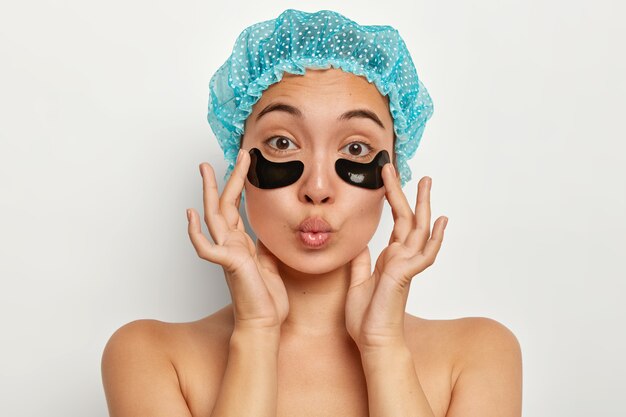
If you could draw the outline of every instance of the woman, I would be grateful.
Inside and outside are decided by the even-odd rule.
[[[230,58],[211,80],[210,123],[229,161],[228,180],[220,197],[211,164],[202,163],[205,220],[213,242],[202,234],[200,213],[188,210],[190,240],[201,258],[222,265],[233,302],[210,316],[192,323],[165,323],[144,319],[124,325],[111,338],[102,357],[103,379],[111,416],[427,416],[521,416],[521,353],[515,336],[504,326],[491,319],[425,320],[404,312],[412,278],[432,264],[441,246],[447,218],[439,217],[430,230],[430,177],[419,180],[415,213],[400,188],[411,177],[406,160],[412,156],[433,106],[407,55],[391,54],[405,45],[391,27],[362,27],[334,12],[305,13],[288,9],[275,20],[254,25],[241,34]],[[372,270],[368,244],[378,225],[386,198],[392,209],[395,229]],[[257,237],[256,243],[246,232],[238,210],[242,197],[249,222]],[[389,65],[404,68],[391,85]],[[350,36],[359,40],[349,54],[338,47],[349,45]],[[363,50],[378,51],[369,58]]]

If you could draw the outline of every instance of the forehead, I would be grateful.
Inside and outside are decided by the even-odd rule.
[[[328,110],[335,109],[339,112],[356,106],[367,107],[391,123],[391,115],[389,109],[388,97],[382,95],[373,83],[368,82],[366,78],[335,68],[328,69],[307,69],[304,75],[285,73],[280,81],[268,87],[254,106],[252,114],[256,114],[268,104],[281,98],[287,98],[291,102],[304,108],[316,109],[322,102]]]

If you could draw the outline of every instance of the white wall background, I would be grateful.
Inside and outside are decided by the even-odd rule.
[[[626,161],[624,114],[626,108],[625,5],[617,0],[571,1],[522,0],[338,2],[168,1],[40,1],[0,3],[0,33],[0,416],[108,416],[99,373],[102,349],[111,334],[124,323],[145,317],[169,322],[195,321],[231,302],[220,268],[198,258],[187,236],[186,207],[202,208],[200,161],[212,162],[220,173],[226,166],[205,118],[209,77],[226,59],[238,34],[249,24],[276,17],[284,8],[334,9],[362,24],[389,24],[401,31],[436,107],[413,163],[414,179],[404,190],[413,202],[418,179],[427,174],[433,178],[433,219],[444,214],[451,220],[436,264],[413,280],[409,312],[431,320],[483,315],[509,326],[522,344],[524,367],[524,416],[623,416],[623,390],[626,385],[625,337]],[[389,207],[371,250],[377,255],[393,227]]]

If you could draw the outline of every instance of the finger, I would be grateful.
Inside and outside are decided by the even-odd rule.
[[[245,226],[240,216],[237,223],[237,229],[245,233]]]
[[[240,205],[242,198],[238,198],[236,201],[236,206],[238,211],[240,209]]]
[[[394,220],[394,228],[391,235],[389,243],[390,244],[396,241],[402,243],[405,241],[408,234],[413,228],[415,219],[414,214],[401,187],[399,179],[395,175],[395,169],[391,163],[388,163],[383,171],[383,179],[386,191],[386,197],[391,207]]]
[[[227,249],[221,246],[214,244],[207,239],[202,232],[200,220],[200,216],[196,213],[194,209],[189,209],[188,233],[192,243],[199,257],[200,257],[211,262],[223,265],[226,261]]]
[[[250,155],[244,150],[241,149],[234,169],[225,187],[220,200],[220,209],[226,220],[227,225],[231,228],[236,228],[240,217],[239,210],[239,204],[241,197],[242,191],[244,187],[250,161]]]
[[[371,260],[368,246],[366,246],[351,262],[351,266],[350,285],[348,291],[348,295],[351,305],[351,307],[358,317],[362,317],[367,309],[374,293],[375,287],[375,279],[372,278],[371,269]]]
[[[375,287],[377,287],[384,268],[384,266],[383,255],[381,254],[376,261],[373,274],[375,282]]]
[[[245,227],[243,220],[240,213],[239,214],[240,208],[240,206],[241,198],[238,198],[237,201],[236,205],[239,216],[237,223],[237,229],[242,232],[247,233]]]
[[[270,274],[262,273],[261,276],[270,292],[276,306],[284,311],[288,311],[289,305],[286,289],[283,281],[279,274],[278,267],[278,259],[258,238],[256,243],[257,261],[260,267],[270,272]]]
[[[278,274],[277,264],[278,262],[278,258],[262,243],[260,239],[257,239],[255,247],[256,245],[257,258],[261,266],[267,269],[271,272]]]
[[[371,278],[371,260],[368,246],[366,246],[351,262],[350,288],[359,286]]]
[[[447,225],[448,217],[442,216],[435,221],[433,228],[433,232],[430,238],[426,243],[423,250],[417,255],[411,259],[408,263],[413,275],[417,274],[433,264],[440,249],[443,241],[444,234],[444,230]]]
[[[215,243],[222,244],[226,238],[229,228],[219,209],[219,200],[217,184],[212,166],[209,164],[202,163],[199,168],[203,178],[203,192],[204,218],[212,238]]]
[[[416,227],[430,231],[431,214],[430,199],[430,193],[432,185],[432,179],[429,177],[423,177],[418,184],[418,194],[416,200],[416,218],[417,222]]]
[[[421,251],[429,238],[431,233],[430,226],[431,216],[430,195],[430,191],[432,184],[432,179],[429,177],[423,177],[418,184],[418,192],[416,197],[415,216],[416,220],[415,225],[415,229],[411,232],[407,238],[407,245],[412,246]]]

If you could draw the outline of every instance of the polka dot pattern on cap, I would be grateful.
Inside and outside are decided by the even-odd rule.
[[[318,69],[334,67],[364,77],[376,86],[382,95],[388,97],[396,138],[395,152],[402,186],[411,179],[411,173],[407,160],[413,157],[419,144],[426,123],[433,113],[433,103],[425,87],[419,78],[407,47],[396,29],[386,25],[360,25],[336,12],[324,9],[313,14],[288,8],[275,19],[258,23],[248,27],[238,36],[231,54],[226,61],[211,78],[209,85],[208,121],[224,153],[228,166],[224,179],[228,179],[234,167],[245,122],[254,105],[269,86],[281,80],[283,73],[304,74],[307,68]]]

